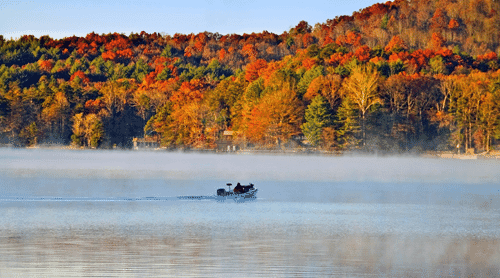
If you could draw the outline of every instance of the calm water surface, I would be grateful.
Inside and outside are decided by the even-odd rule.
[[[338,276],[345,277],[461,277],[465,276],[490,277],[500,276],[500,163],[495,160],[451,160],[404,157],[333,157],[228,155],[145,152],[45,150],[0,149],[0,277],[124,277],[169,276],[253,277],[257,276],[292,277]],[[259,190],[255,200],[225,201],[211,199],[217,189],[229,182],[253,182]],[[204,200],[190,201],[177,198],[190,195],[205,196]]]

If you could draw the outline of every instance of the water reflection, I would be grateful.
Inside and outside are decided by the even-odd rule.
[[[115,202],[3,202],[0,207],[3,216],[0,220],[0,267],[3,275],[14,274],[26,277],[43,276],[55,277],[88,276],[128,277],[139,276],[237,276],[241,277],[264,276],[393,276],[397,277],[434,276],[450,277],[498,275],[500,270],[500,232],[497,227],[500,220],[500,211],[483,212],[470,207],[467,212],[458,207],[402,205],[254,202],[246,203],[178,200],[173,201]]]
[[[307,227],[289,227],[283,230],[272,227],[253,228],[240,230],[238,234],[219,234],[211,227],[196,225],[183,226],[181,235],[168,230],[162,231],[154,227],[124,227],[112,229],[77,229],[53,230],[35,229],[21,233],[3,230],[0,240],[1,268],[24,277],[43,276],[59,277],[88,276],[130,277],[135,276],[245,276],[329,276],[333,275],[414,277],[419,276],[464,277],[469,276],[490,277],[499,275],[500,243],[498,239],[467,237],[439,237],[392,235],[336,234],[319,236]],[[7,276],[9,272],[1,272]]]

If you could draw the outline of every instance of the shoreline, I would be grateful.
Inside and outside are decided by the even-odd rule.
[[[228,152],[210,149],[191,149],[179,148],[175,149],[163,148],[143,148],[139,149],[127,148],[98,149],[94,148],[76,147],[69,145],[41,145],[25,147],[18,147],[8,144],[0,144],[0,148],[17,149],[31,149],[54,150],[98,150],[111,151],[115,150],[124,151],[134,151],[173,152],[196,153],[232,154],[245,155],[307,155],[330,156],[378,156],[382,157],[399,156],[411,156],[429,158],[458,159],[463,160],[490,159],[500,159],[500,151],[496,150],[493,150],[488,153],[484,152],[476,154],[459,154],[449,151],[436,152],[438,151],[430,151],[418,153],[412,152],[390,153],[392,152],[371,152],[349,151],[330,151],[306,149],[304,148],[275,150],[257,149],[242,149]]]

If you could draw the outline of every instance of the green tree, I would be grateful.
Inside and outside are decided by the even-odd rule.
[[[261,95],[265,88],[264,84],[264,80],[262,78],[258,78],[249,84],[245,91],[244,95],[246,103],[247,102],[256,102],[261,96]]]
[[[38,141],[38,138],[40,134],[40,132],[35,122],[33,122],[28,126],[26,128],[26,132],[25,130],[26,135],[24,136],[22,134],[19,136],[23,137],[26,137],[29,145],[37,145]]]
[[[301,127],[303,133],[306,137],[312,146],[316,146],[320,144],[323,129],[331,124],[331,115],[327,101],[321,96],[316,96],[311,103],[307,108],[305,112],[305,123]]]
[[[308,88],[312,81],[317,77],[323,75],[323,70],[324,70],[322,66],[316,66],[310,69],[311,70],[306,71],[300,80],[297,85],[297,93],[300,98],[302,98],[307,91]]]
[[[389,19],[389,18],[388,14],[385,14],[382,19],[381,23],[380,28],[386,30],[387,28],[388,23]]]
[[[208,92],[205,98],[206,103],[208,104],[210,117],[207,120],[208,124],[218,130],[223,130],[229,128],[232,124],[233,117],[241,112],[241,102],[239,101],[245,88],[246,83],[243,78],[238,78],[233,81],[231,78],[227,78],[219,83],[215,89]]]
[[[437,55],[429,60],[429,64],[431,69],[431,72],[434,74],[448,74],[448,71],[446,67],[445,62],[442,56],[441,55]]]
[[[91,147],[96,148],[101,144],[104,138],[104,126],[102,122],[99,117],[95,114],[89,114],[87,115],[86,115],[84,120],[85,132],[85,137],[87,140],[87,145]]]
[[[102,56],[97,56],[90,64],[91,67],[92,65],[93,73],[95,74],[99,74],[97,75],[103,74],[106,70],[105,66],[105,62]]]
[[[166,67],[157,75],[156,80],[168,80],[171,76],[171,72],[170,68]]]
[[[72,142],[77,146],[81,146],[84,144],[85,132],[83,113],[77,113],[79,114],[75,114],[72,118],[73,124],[72,129],[73,133],[71,137]]]
[[[159,134],[161,139],[161,144],[165,146],[169,146],[174,140],[175,136],[170,129],[173,121],[172,117],[170,116],[173,110],[173,106],[171,102],[167,102],[167,103],[158,109],[157,113],[150,118],[144,128],[144,133],[147,135],[155,134]]]
[[[312,44],[312,45],[308,47],[307,51],[307,55],[310,57],[315,57],[319,55],[320,54],[320,50],[318,46],[316,45],[318,44]]]
[[[325,59],[329,59],[335,52],[335,44],[329,44],[327,45],[321,49],[319,54],[319,58],[323,60]]]
[[[169,58],[173,56],[172,53],[172,46],[167,44],[164,48],[161,54],[161,57],[165,57]]]
[[[142,82],[142,81],[144,78],[151,70],[147,63],[142,59],[140,59],[136,62],[134,70],[131,76],[131,77],[136,79],[138,82]]]
[[[360,130],[359,121],[359,111],[356,107],[356,105],[352,99],[348,96],[343,98],[340,106],[337,112],[337,116],[336,125],[338,126],[337,131],[337,135],[336,137],[339,144],[341,146],[345,149],[357,146],[359,144],[359,140],[357,136]]]

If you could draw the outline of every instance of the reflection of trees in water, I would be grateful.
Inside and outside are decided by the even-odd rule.
[[[156,227],[142,228],[134,227],[111,230],[76,229],[63,231],[49,230],[34,230],[30,232],[16,233],[4,230],[0,239],[0,268],[27,275],[46,275],[53,272],[91,275],[147,275],[169,275],[188,274],[211,275],[235,273],[264,276],[321,274],[332,275],[339,273],[355,275],[365,274],[407,276],[438,273],[442,276],[455,275],[461,277],[473,274],[480,277],[498,274],[500,270],[500,238],[454,237],[423,235],[378,235],[328,234],[314,227],[299,227],[291,222],[289,226],[261,227],[233,227],[228,230],[214,226],[192,225],[169,227]]]

